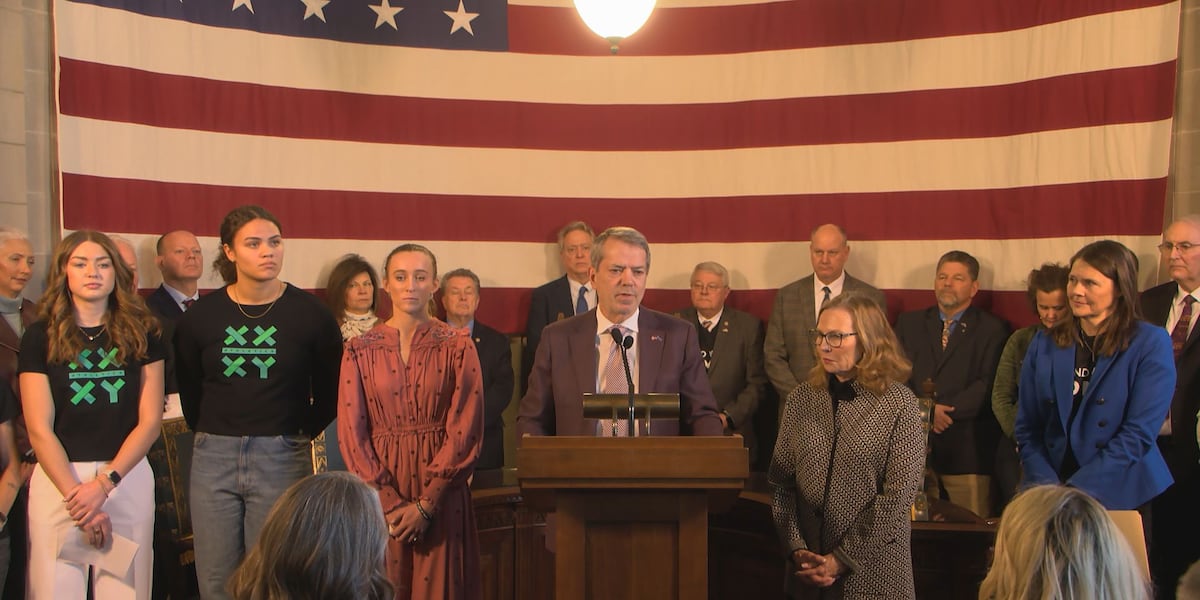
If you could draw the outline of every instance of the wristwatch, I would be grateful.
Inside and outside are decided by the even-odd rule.
[[[122,479],[120,474],[114,470],[110,470],[106,475],[108,480],[114,487],[118,486]]]

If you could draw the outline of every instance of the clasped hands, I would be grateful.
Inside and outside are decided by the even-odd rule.
[[[792,553],[792,559],[797,569],[795,575],[805,584],[822,588],[832,586],[844,570],[843,566],[833,554],[820,555],[805,549],[799,549]]]
[[[82,530],[91,545],[99,549],[104,547],[106,543],[112,536],[112,524],[109,515],[101,509],[108,496],[110,490],[99,477],[90,481],[76,485],[63,499],[68,513],[78,528]]]
[[[942,433],[950,427],[954,422],[949,413],[953,413],[956,407],[944,404],[935,404],[932,425],[933,432],[938,434]]]
[[[389,533],[391,537],[396,538],[402,541],[415,544],[419,541],[431,522],[423,516],[415,501],[399,506],[386,515]]]

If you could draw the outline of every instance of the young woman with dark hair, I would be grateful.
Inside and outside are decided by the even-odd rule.
[[[330,423],[336,411],[337,371],[343,341],[331,313],[316,297],[279,279],[285,249],[278,220],[262,207],[242,206],[228,213],[220,227],[220,253],[214,265],[228,285],[199,299],[178,321],[175,339],[178,384],[183,411],[190,427],[195,431],[190,491],[197,573],[201,595],[204,599],[227,598],[225,584],[248,548],[252,547],[273,503],[291,484],[312,473],[310,441]]]

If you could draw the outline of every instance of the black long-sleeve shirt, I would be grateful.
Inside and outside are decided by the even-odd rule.
[[[224,288],[202,297],[177,322],[174,343],[176,354],[176,374],[183,411],[189,426],[195,431],[231,436],[270,436],[303,433],[313,437],[323,431],[336,415],[337,381],[342,345],[340,330],[331,313],[316,297],[289,284],[274,305],[235,305]]]

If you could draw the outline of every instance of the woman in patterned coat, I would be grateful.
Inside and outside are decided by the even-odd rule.
[[[912,366],[904,357],[882,310],[870,298],[846,293],[831,300],[821,312],[813,335],[817,364],[806,381],[790,393],[768,475],[774,489],[773,512],[778,533],[789,554],[794,594],[800,597],[843,598],[913,598],[909,513],[921,476],[925,443],[916,398],[903,382],[907,380]]]

